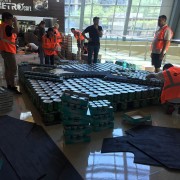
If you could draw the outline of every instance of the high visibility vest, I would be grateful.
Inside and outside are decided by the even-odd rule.
[[[55,34],[57,38],[57,42],[60,43],[63,41],[62,34],[56,29],[54,29],[54,32],[57,34]]]
[[[161,96],[161,103],[164,103],[169,100],[173,99],[180,98],[180,67],[172,67],[168,69],[163,71],[163,75],[165,80],[164,83],[164,85]]]
[[[157,41],[155,44],[155,49],[159,51],[160,53],[163,48],[164,44],[164,39],[165,33],[167,29],[170,29],[171,33],[171,39],[173,35],[173,33],[170,27],[166,25],[160,30],[161,31],[157,34],[155,34],[154,38],[158,40]],[[169,41],[166,47],[166,51],[167,51],[170,45],[170,41]]]
[[[49,38],[48,39],[47,35],[43,35],[42,40],[42,45],[45,55],[54,55],[55,53],[54,47],[55,48],[57,43],[57,39],[55,35],[53,37]]]
[[[15,44],[17,36],[15,33],[11,33],[13,34],[9,37],[7,36],[5,31],[6,27],[9,24],[2,22],[4,23],[0,24],[0,50],[2,51],[9,52],[13,54],[16,54],[16,42]]]
[[[76,30],[75,29],[74,36],[77,40],[84,40],[85,39],[81,32],[82,31]]]

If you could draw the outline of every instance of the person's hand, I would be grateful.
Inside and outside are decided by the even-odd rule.
[[[165,53],[161,53],[159,59],[162,60],[163,60],[164,54]]]
[[[155,77],[153,73],[149,74],[146,76],[147,81],[148,80]]]
[[[94,26],[97,31],[98,29],[98,25],[96,25]]]
[[[91,38],[87,38],[87,39],[90,43],[92,40]]]

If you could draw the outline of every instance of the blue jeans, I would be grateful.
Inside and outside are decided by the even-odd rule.
[[[88,45],[88,64],[92,64],[92,56],[94,52],[94,58],[93,63],[97,63],[98,53],[99,53],[100,45],[94,45],[96,46]]]

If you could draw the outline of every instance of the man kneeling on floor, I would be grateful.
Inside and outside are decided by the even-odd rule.
[[[164,81],[164,84],[163,89],[161,95],[161,103],[163,104],[167,102],[178,104],[180,104],[180,67],[174,66],[172,64],[168,63],[169,64],[165,64],[163,68],[163,71],[158,73],[152,73],[146,76],[147,79],[156,78]]]

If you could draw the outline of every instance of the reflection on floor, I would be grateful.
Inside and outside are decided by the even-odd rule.
[[[133,163],[134,155],[131,153],[113,153],[101,154],[101,149],[103,138],[111,137],[115,137],[124,135],[124,131],[132,127],[132,126],[123,124],[121,121],[121,116],[122,112],[115,113],[115,128],[111,130],[106,130],[102,132],[94,133],[91,134],[91,143],[83,143],[68,145],[63,144],[63,128],[61,124],[57,125],[49,126],[45,126],[42,124],[41,117],[38,111],[32,103],[29,98],[25,91],[21,88],[23,95],[18,97],[18,95],[14,96],[14,101],[13,110],[7,115],[23,120],[31,122],[35,122],[40,125],[42,125],[57,145],[71,162],[84,179],[91,180],[151,180],[180,180],[180,171],[170,171],[165,169],[161,167],[150,166],[138,164]],[[162,106],[153,106],[151,107],[142,108],[143,111],[151,113],[153,121],[153,126],[158,126],[180,128],[180,121],[174,120],[171,115],[166,115]]]

